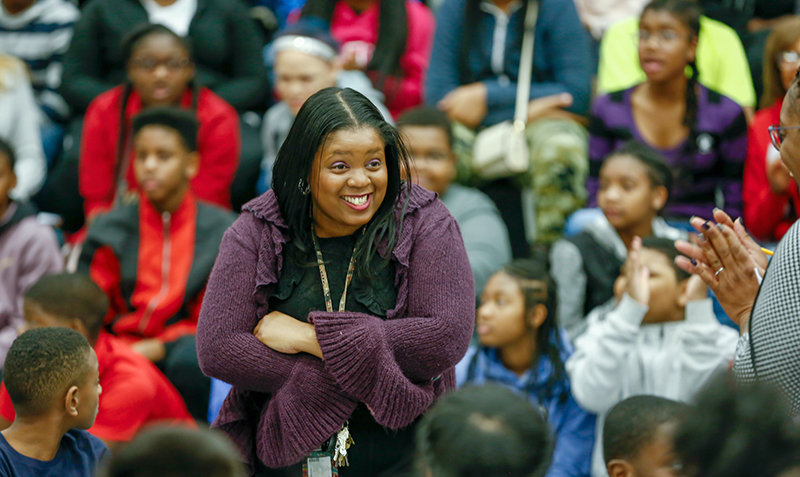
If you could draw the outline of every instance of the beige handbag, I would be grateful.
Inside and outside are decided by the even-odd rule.
[[[526,172],[530,166],[529,149],[525,132],[532,72],[535,28],[538,15],[538,0],[529,0],[524,25],[525,30],[522,43],[515,109],[514,121],[505,121],[480,131],[475,138],[472,164],[474,173],[483,179],[490,180],[516,175]]]

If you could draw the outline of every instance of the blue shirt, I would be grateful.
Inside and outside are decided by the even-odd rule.
[[[0,434],[0,476],[5,477],[91,477],[95,475],[99,463],[112,455],[109,450],[102,441],[83,430],[72,429],[63,436],[55,458],[49,461],[43,461],[25,456],[14,450],[2,434]]]
[[[567,378],[555,384],[550,397],[544,396],[545,385],[554,371],[552,363],[547,356],[542,356],[539,361],[539,368],[536,377],[529,369],[521,377],[504,367],[496,349],[471,346],[462,360],[456,367],[456,378],[459,387],[467,383],[478,385],[490,382],[504,386],[528,398],[533,405],[540,408],[546,413],[548,422],[556,440],[552,464],[545,477],[588,477],[590,473],[592,452],[595,439],[595,426],[596,416],[581,409],[571,395]],[[566,361],[572,351],[565,341],[562,345],[562,360]],[[566,391],[566,399],[560,399]]]

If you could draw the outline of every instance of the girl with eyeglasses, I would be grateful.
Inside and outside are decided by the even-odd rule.
[[[672,170],[675,179],[673,193],[665,209],[665,216],[670,218],[709,214],[713,208],[719,207],[738,215],[741,211],[741,180],[744,162],[747,123],[741,107],[732,100],[698,83],[695,63],[700,22],[700,10],[696,2],[689,0],[655,0],[646,6],[640,18],[638,51],[640,63],[647,77],[646,81],[630,88],[605,95],[595,100],[590,128],[590,177],[587,190],[592,206],[598,186],[598,173],[604,157],[627,140],[633,139],[644,143],[661,153]]]
[[[199,127],[198,133],[199,171],[191,183],[193,191],[199,199],[230,209],[231,205],[230,188],[238,165],[240,149],[239,121],[234,108],[207,88],[194,84],[194,66],[188,42],[166,27],[156,24],[145,24],[131,32],[122,48],[126,63],[127,79],[125,83],[98,96],[90,105],[84,118],[79,170],[80,192],[83,198],[87,221],[91,221],[95,216],[137,195],[138,185],[133,172],[132,150],[130,134],[133,116],[148,107],[173,105],[196,111]]]
[[[476,321],[479,344],[471,347],[456,368],[457,385],[494,383],[511,389],[528,398],[531,403],[539,408],[548,421],[556,441],[552,464],[546,476],[589,476],[592,451],[595,440],[595,416],[580,408],[573,398],[564,363],[572,353],[572,348],[558,321],[556,285],[551,277],[546,257],[515,260],[491,277],[482,291]]]
[[[786,93],[800,64],[800,17],[792,17],[778,24],[768,38],[764,53],[763,83],[765,88],[761,101],[761,107],[748,130],[748,144],[743,186],[744,220],[753,236],[761,241],[774,242],[779,241],[799,216],[800,196],[798,189],[778,151],[782,131],[773,129],[777,146],[773,144],[768,126],[779,124],[782,106]]]

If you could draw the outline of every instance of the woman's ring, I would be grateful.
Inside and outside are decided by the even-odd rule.
[[[715,276],[718,276],[724,269],[724,267],[721,267],[716,271]]]

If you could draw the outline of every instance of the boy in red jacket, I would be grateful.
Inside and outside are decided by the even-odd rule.
[[[210,382],[199,370],[194,337],[205,285],[215,260],[223,234],[236,217],[227,211],[198,201],[189,186],[198,171],[197,122],[193,113],[176,108],[155,108],[146,111],[133,118],[134,173],[141,190],[138,202],[119,206],[106,214],[98,216],[90,227],[79,261],[78,269],[88,273],[110,298],[111,308],[105,323],[113,333],[129,343],[138,352],[157,364],[182,394],[192,415],[201,421],[206,418]]]

